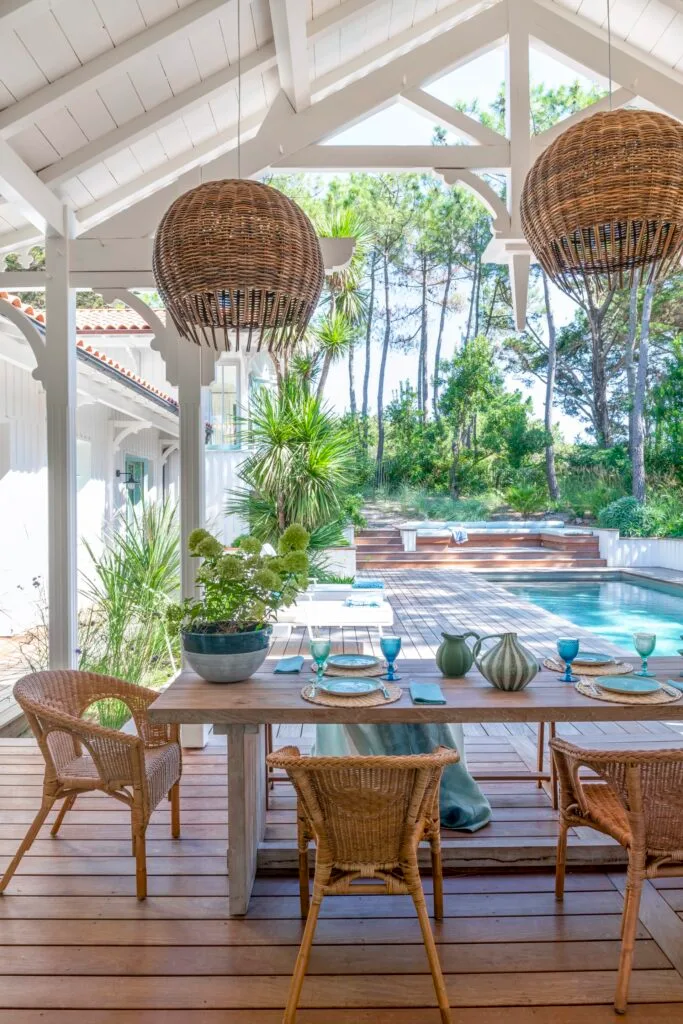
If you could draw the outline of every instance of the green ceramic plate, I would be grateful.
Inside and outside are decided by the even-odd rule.
[[[335,695],[350,696],[356,696],[371,693],[381,689],[380,683],[372,679],[330,678],[332,679],[325,679],[320,685],[320,689]]]
[[[616,659],[611,655],[598,652],[582,652],[581,650],[573,662],[574,665],[594,665],[596,666],[614,663]]]
[[[601,688],[611,692],[634,695],[643,695],[655,692],[661,688],[660,683],[653,679],[629,675],[631,676],[597,677],[591,680]]]
[[[340,654],[330,656],[327,660],[328,665],[339,669],[356,670],[372,668],[380,664],[380,659],[373,656],[356,654]]]

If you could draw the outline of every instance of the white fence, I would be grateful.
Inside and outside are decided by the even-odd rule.
[[[630,568],[659,567],[683,571],[683,538],[622,538],[618,530],[600,529],[593,532],[599,537],[600,554],[607,562],[608,568]]]

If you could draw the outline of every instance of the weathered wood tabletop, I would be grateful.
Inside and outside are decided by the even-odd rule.
[[[330,707],[313,704],[301,698],[301,687],[312,679],[309,660],[298,675],[273,674],[277,659],[267,659],[264,670],[242,683],[212,685],[190,671],[182,671],[149,708],[150,719],[157,722],[210,723],[228,736],[228,787],[229,831],[228,862],[230,915],[246,915],[257,868],[258,847],[265,833],[265,724],[274,723],[482,722],[613,721],[660,719],[683,719],[683,699],[663,705],[641,703],[621,704],[588,698],[578,693],[573,685],[561,682],[557,673],[543,669],[526,689],[517,693],[505,693],[488,684],[476,670],[461,679],[444,679],[430,661],[402,659],[397,665],[404,693],[399,701],[370,707]],[[413,706],[408,691],[411,680],[439,682],[447,704]],[[649,661],[660,680],[677,677],[681,670],[681,658],[654,658]]]
[[[430,661],[403,659],[396,663],[404,693],[399,701],[370,707],[331,707],[313,704],[301,698],[302,687],[313,678],[309,659],[298,675],[275,674],[273,670],[278,659],[268,659],[263,670],[245,682],[230,684],[208,683],[189,670],[181,672],[148,710],[152,720],[162,722],[230,724],[294,723],[473,722],[609,721],[683,718],[683,701],[657,705],[644,703],[619,704],[587,697],[578,692],[573,685],[561,682],[558,673],[543,669],[525,690],[514,693],[504,692],[492,686],[474,669],[461,679],[445,679]],[[439,683],[447,703],[443,705],[413,705],[408,690],[411,680]],[[680,678],[683,658],[650,658],[650,665],[660,680]]]

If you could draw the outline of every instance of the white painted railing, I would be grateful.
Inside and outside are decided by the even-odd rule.
[[[598,529],[593,532],[599,537],[600,556],[606,560],[608,568],[660,567],[683,571],[683,538],[646,538],[642,537],[626,538],[621,537],[618,530],[608,529]]]

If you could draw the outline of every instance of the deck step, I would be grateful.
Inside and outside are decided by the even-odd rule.
[[[531,569],[566,569],[604,568],[607,564],[605,559],[597,558],[560,558],[554,557],[517,559],[513,558],[499,559],[484,558],[464,560],[450,559],[441,555],[431,560],[423,558],[421,553],[405,553],[398,556],[367,556],[357,555],[357,569],[362,570],[374,571],[382,569],[446,569],[465,572],[480,570],[516,570],[525,571]]]

